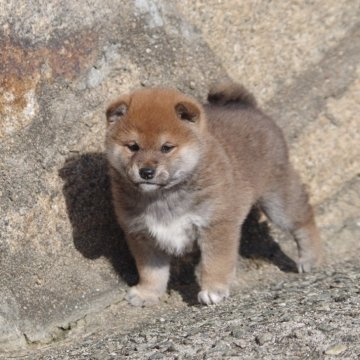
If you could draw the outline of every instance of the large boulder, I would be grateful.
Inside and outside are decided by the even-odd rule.
[[[325,238],[335,240],[326,247],[331,259],[351,257],[359,242],[355,241],[358,231],[360,133],[358,117],[359,111],[359,17],[357,1],[323,1],[307,4],[290,0],[280,4],[265,2],[246,3],[233,0],[225,2],[187,1],[175,3],[160,0],[48,2],[37,0],[20,4],[12,0],[0,0],[0,266],[0,350],[26,348],[29,344],[48,343],[62,337],[71,324],[87,314],[97,312],[122,299],[126,286],[136,281],[136,271],[112,210],[106,162],[102,152],[105,126],[104,112],[107,104],[118,95],[135,87],[157,85],[172,86],[204,100],[209,84],[220,78],[229,77],[246,84],[283,128],[290,142],[293,160],[309,185]]]

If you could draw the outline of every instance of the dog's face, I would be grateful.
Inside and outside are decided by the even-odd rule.
[[[110,163],[120,174],[128,179],[140,190],[144,192],[155,191],[162,188],[167,189],[186,180],[192,173],[200,160],[202,145],[202,135],[206,127],[206,121],[201,106],[192,99],[175,90],[169,89],[155,89],[138,90],[131,94],[123,96],[110,106],[107,111],[107,125],[106,146],[107,156]]]

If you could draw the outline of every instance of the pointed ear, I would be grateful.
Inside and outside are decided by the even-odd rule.
[[[127,114],[129,105],[128,104],[128,99],[126,98],[121,98],[109,106],[106,112],[106,116],[108,124],[112,124],[118,121],[124,117]]]
[[[181,120],[187,121],[195,123],[200,117],[201,111],[197,104],[190,101],[181,101],[175,106],[175,110],[178,118]]]

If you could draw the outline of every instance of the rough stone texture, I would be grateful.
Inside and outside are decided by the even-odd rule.
[[[304,180],[309,186],[310,191],[313,195],[314,204],[319,204],[332,196],[341,186],[345,182],[349,181],[355,177],[359,172],[360,146],[355,146],[360,143],[360,122],[358,117],[353,115],[360,112],[360,105],[359,101],[360,89],[360,67],[358,67],[355,79],[347,91],[338,98],[332,97],[325,101],[324,107],[315,122],[306,127],[299,137],[292,143],[292,151],[294,155],[294,162],[301,173],[304,174]],[[317,149],[313,152],[309,152],[309,149]],[[317,146],[321,143],[321,147]],[[312,170],[316,168],[316,172]]]
[[[358,1],[287,1],[283,2],[199,1],[166,2],[161,0],[49,2],[38,0],[24,3],[0,0],[0,351],[21,351],[30,358],[115,358],[129,354],[129,358],[222,358],[235,355],[241,358],[319,358],[332,353],[351,359],[360,355],[358,344],[359,272],[357,255],[360,249],[360,123],[359,119],[360,67],[360,5]],[[295,246],[288,235],[271,228],[254,213],[246,223],[239,264],[239,275],[233,299],[217,308],[193,307],[196,290],[191,274],[192,262],[176,264],[169,294],[161,305],[153,309],[131,309],[122,301],[127,285],[136,282],[136,271],[113,215],[103,150],[104,112],[107,103],[121,92],[137,86],[170,85],[203,99],[211,81],[227,76],[246,84],[283,129],[289,141],[293,160],[309,187],[326,247],[326,264],[320,272],[302,277],[287,272],[294,269]],[[35,350],[45,344],[60,349]],[[8,352],[4,358],[18,355]]]
[[[340,2],[335,0],[326,1],[284,1],[275,4],[271,1],[244,1],[232,0],[222,1],[186,0],[178,2],[177,6],[182,13],[192,24],[201,29],[202,35],[209,46],[218,57],[232,78],[239,79],[256,93],[258,98],[263,101],[270,101],[277,92],[287,85],[293,84],[296,77],[304,72],[308,68],[319,63],[330,49],[335,47],[346,35],[348,30],[357,25],[360,4],[350,0]]]
[[[71,344],[63,344],[55,348],[32,351],[22,355],[24,359],[123,359],[262,359],[331,359],[333,355],[341,355],[341,359],[358,359],[360,354],[360,334],[358,330],[360,325],[360,269],[358,260],[339,265],[327,267],[320,272],[301,276],[294,274],[284,276],[280,273],[276,279],[269,279],[267,275],[256,283],[237,291],[235,296],[223,304],[208,307],[194,306],[170,311],[165,305],[165,311],[158,306],[153,309],[151,319],[146,310],[143,324],[119,326],[115,329],[100,332],[76,341]],[[120,313],[121,305],[113,312]]]

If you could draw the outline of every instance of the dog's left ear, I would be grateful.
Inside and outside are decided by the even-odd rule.
[[[201,111],[199,107],[197,104],[187,100],[179,102],[175,107],[175,110],[178,118],[181,120],[190,122],[194,123],[198,121],[200,117]]]
[[[115,102],[109,106],[106,112],[106,116],[108,124],[109,125],[114,123],[120,120],[127,114],[129,105],[128,104],[127,97],[122,97]]]

